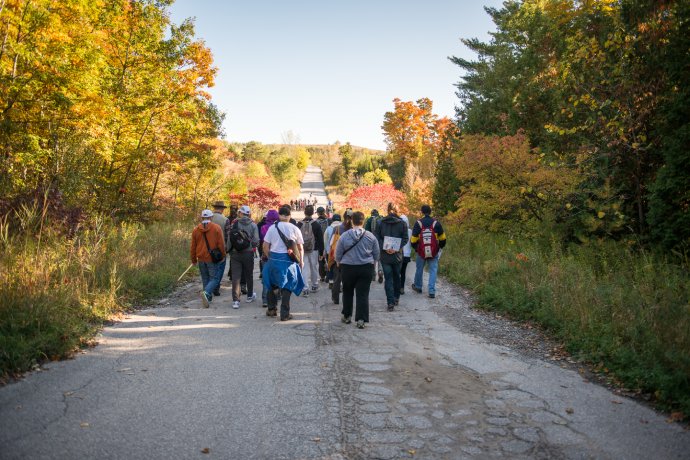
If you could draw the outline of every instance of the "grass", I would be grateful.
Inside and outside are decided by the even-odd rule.
[[[473,289],[481,307],[507,313],[517,319],[537,321],[564,343],[576,357],[593,363],[596,368],[627,388],[651,394],[660,407],[690,416],[690,277],[687,264],[675,264],[653,254],[631,250],[621,243],[613,242],[565,248],[553,242],[533,241],[512,241],[497,235],[463,233],[451,228],[448,232],[450,236],[441,264],[442,273],[455,282]]]
[[[4,378],[27,370],[37,363],[49,359],[59,359],[71,355],[75,349],[86,344],[104,322],[135,304],[143,303],[172,289],[175,281],[188,264],[188,241],[192,226],[179,223],[158,223],[146,226],[129,223],[116,228],[99,220],[90,228],[71,238],[43,234],[40,241],[33,231],[26,231],[14,237],[10,237],[6,227],[0,229],[0,375]]]

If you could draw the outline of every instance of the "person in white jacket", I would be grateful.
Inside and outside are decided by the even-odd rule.
[[[407,215],[401,215],[400,218],[407,224],[408,232],[408,240],[407,244],[403,248],[403,261],[401,267],[401,283],[400,294],[403,295],[405,294],[404,289],[406,277],[406,270],[407,266],[411,259],[411,245],[410,241],[412,234],[412,232]]]

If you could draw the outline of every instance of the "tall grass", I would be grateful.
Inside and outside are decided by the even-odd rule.
[[[629,388],[653,394],[657,402],[663,407],[682,411],[687,417],[690,413],[690,277],[687,264],[672,263],[657,255],[631,250],[621,243],[611,242],[563,249],[560,244],[541,241],[514,241],[495,235],[458,233],[455,228],[449,230],[450,238],[441,263],[443,273],[453,281],[471,288],[477,293],[479,304],[486,308],[510,313],[513,317],[538,321],[565,343],[571,353],[593,363]]]
[[[69,238],[40,232],[36,218],[42,219],[35,210],[25,209],[16,215],[22,229],[12,237],[6,221],[0,223],[0,377],[26,370],[39,361],[64,357],[88,340],[103,322],[134,304],[144,302],[169,290],[188,263],[188,241],[192,226],[179,223],[159,223],[151,225],[127,224],[116,227],[99,220],[76,236]]]

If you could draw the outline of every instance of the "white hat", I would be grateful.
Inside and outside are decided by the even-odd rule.
[[[251,210],[248,205],[244,205],[240,207],[239,212],[243,213],[244,214],[249,215],[251,214]]]
[[[209,218],[213,217],[213,212],[210,210],[206,209],[202,211],[201,216],[203,218]]]

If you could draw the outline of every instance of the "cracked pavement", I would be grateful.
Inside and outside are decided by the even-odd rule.
[[[371,322],[364,330],[340,322],[340,306],[332,304],[326,286],[308,297],[292,298],[293,321],[283,322],[265,316],[259,301],[233,310],[227,281],[209,309],[201,308],[197,281],[184,285],[155,308],[139,311],[101,332],[98,346],[64,362],[53,362],[0,389],[0,459],[37,458],[233,458],[250,459],[537,458],[688,459],[690,433],[649,408],[588,381],[574,371],[522,353],[500,342],[466,330],[450,316],[438,313],[445,308],[477,315],[461,290],[440,279],[435,300],[408,290],[395,312],[387,312],[382,285],[372,285]],[[303,186],[320,189],[318,170],[309,171]]]

